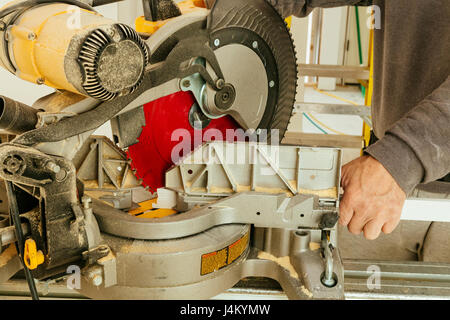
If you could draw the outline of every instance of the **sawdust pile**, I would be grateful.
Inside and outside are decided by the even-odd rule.
[[[258,253],[258,258],[272,261],[276,263],[285,269],[289,271],[291,277],[298,279],[299,279],[299,275],[298,274],[291,263],[290,260],[289,256],[282,257],[278,258],[274,256],[273,255],[263,251],[262,251]],[[310,298],[312,298],[313,294],[306,288],[305,288],[303,284],[300,288],[303,293]]]

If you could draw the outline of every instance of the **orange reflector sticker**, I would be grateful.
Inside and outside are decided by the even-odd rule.
[[[249,232],[242,237],[238,240],[223,249],[205,254],[202,255],[201,260],[201,275],[205,275],[211,273],[231,264],[241,256],[244,252],[248,245],[249,239]]]

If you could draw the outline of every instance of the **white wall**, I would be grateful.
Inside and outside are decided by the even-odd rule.
[[[326,65],[343,65],[343,50],[345,38],[346,15],[347,11],[347,7],[339,7],[333,8],[323,9],[322,26],[319,63]],[[318,81],[318,88],[325,90],[335,90],[336,86],[336,78],[320,77]]]

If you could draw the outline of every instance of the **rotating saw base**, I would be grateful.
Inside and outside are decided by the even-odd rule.
[[[337,285],[330,288],[321,284],[320,279],[323,267],[323,261],[318,250],[304,248],[299,251],[292,251],[287,256],[277,257],[249,245],[250,226],[246,225],[227,225],[214,228],[194,236],[174,240],[154,241],[125,239],[103,234],[104,239],[115,253],[117,261],[117,284],[106,289],[103,284],[95,287],[88,277],[82,277],[80,293],[94,299],[151,300],[201,300],[214,297],[236,285],[240,280],[250,277],[270,278],[278,282],[289,299],[344,299],[343,287],[344,281],[343,269],[339,269],[340,258],[338,249],[333,252],[334,265],[336,272]],[[303,235],[295,231],[277,229],[292,239],[290,243],[280,243],[280,239],[274,235],[272,246],[287,244],[286,249],[302,239]],[[221,268],[219,261],[229,255],[231,251],[240,246],[239,255],[231,264],[224,263]],[[203,263],[209,259],[211,269],[205,268]],[[213,271],[202,275],[202,270]]]
[[[212,297],[232,287],[241,279],[241,266],[249,252],[250,226],[234,224],[215,227],[205,232],[188,237],[170,240],[157,241],[126,239],[106,234],[101,235],[116,257],[116,266],[117,284],[106,288],[104,282],[99,286],[95,286],[88,276],[82,277],[80,293],[94,299],[204,299]]]

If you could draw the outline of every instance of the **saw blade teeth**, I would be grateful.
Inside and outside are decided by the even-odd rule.
[[[264,1],[252,0],[245,1],[247,10],[235,11],[240,5],[239,0],[229,0],[231,1],[216,2],[216,6],[211,13],[213,23],[211,28],[213,32],[232,27],[245,29],[255,33],[267,44],[276,62],[276,66],[279,77],[279,90],[278,94],[277,107],[270,124],[266,128],[279,130],[279,135],[280,141],[284,136],[293,113],[298,79],[297,57],[296,50],[293,44],[292,35],[285,20],[279,10],[268,2]],[[231,13],[233,16],[233,22],[228,19]]]

